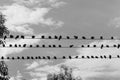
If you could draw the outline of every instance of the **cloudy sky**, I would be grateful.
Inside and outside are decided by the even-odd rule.
[[[98,36],[103,36],[107,38],[114,36],[119,39],[120,23],[120,0],[0,0],[0,11],[5,15],[7,20],[5,24],[8,29],[10,33],[15,35],[18,34],[29,36],[30,35],[36,35],[36,37],[40,37],[42,35],[67,35],[71,36],[76,35],[89,37],[91,36],[100,37]],[[106,59],[100,60],[101,59],[95,60],[97,59],[87,60],[79,60],[75,59],[73,60],[53,60],[47,61],[49,60],[43,60],[11,61],[7,61],[6,63],[8,64],[9,68],[9,73],[11,77],[11,80],[18,80],[22,79],[33,80],[46,80],[46,75],[49,73],[59,72],[59,67],[57,67],[61,64],[65,64],[68,66],[72,67],[74,69],[73,73],[74,77],[81,76],[83,80],[120,80],[120,71],[119,67],[120,63],[118,59],[104,60]],[[43,49],[11,48],[0,48],[0,56],[34,56],[39,56],[37,55],[44,56],[57,56],[59,57],[64,55],[67,56],[71,55],[73,56],[80,55],[78,56],[85,55],[107,55],[111,54],[111,55],[115,56],[120,53],[120,50],[112,48],[108,49],[83,48],[69,49]],[[21,39],[17,40],[7,40],[6,45],[13,44],[25,44],[23,43],[32,44],[62,44],[67,45],[72,43],[78,46],[82,44],[88,44],[92,45],[97,44],[97,45],[104,44],[108,44],[110,45],[117,44],[120,42],[119,40],[115,40],[91,41],[75,41],[73,40],[69,41],[63,40],[65,41],[49,40],[43,40],[37,39],[33,40],[29,39]]]

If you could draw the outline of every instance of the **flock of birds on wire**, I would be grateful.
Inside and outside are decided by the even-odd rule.
[[[3,57],[3,55],[0,59],[3,60],[7,60],[5,59],[10,60],[41,60],[42,59],[47,60],[51,60],[64,59],[111,59],[115,58],[113,59],[117,58],[120,59],[120,55],[113,56],[111,55],[102,55],[96,56],[90,55],[92,56],[64,56],[60,57],[54,56],[53,57],[49,56],[28,56],[24,57],[26,56],[23,56],[19,57],[21,56],[13,57]]]
[[[52,60],[63,59],[109,59],[116,58],[120,58],[120,55],[113,56],[111,55],[107,55],[109,56],[105,55],[96,56],[90,55],[92,56],[64,56],[60,57],[52,56],[54,57],[46,56],[39,56],[33,57],[35,56],[31,56],[23,57],[25,56],[18,57],[20,56],[14,57],[3,57],[3,55],[0,59],[3,60],[7,60],[5,59],[10,60],[30,60],[39,59],[37,60],[42,59],[47,60],[54,59]],[[115,44],[111,46],[112,45],[106,45],[102,44],[98,46],[96,45],[86,45],[76,46],[73,44],[66,46],[58,45],[52,44],[54,45],[44,45],[46,44],[38,45],[40,44],[35,45],[21,44],[10,44],[7,46],[4,44],[1,46],[0,47],[9,48],[7,47],[16,48],[102,48],[100,49],[107,48],[115,48],[115,47],[119,49],[120,48],[120,44]],[[91,38],[85,38],[87,37],[83,36],[80,38],[80,37],[75,35],[72,37],[68,36],[64,37],[60,35],[61,36],[56,36],[56,35],[52,37],[53,36],[49,36],[47,37],[43,35],[39,38],[38,38],[35,36],[33,36],[29,37],[29,38],[23,35],[18,35],[16,36],[12,35],[8,35],[10,36],[5,36],[1,38],[4,40],[5,40],[9,38],[10,39],[52,39],[63,40],[61,39],[68,40],[117,40],[113,37],[108,38],[108,39],[103,37],[103,36],[98,37],[100,38],[96,38],[93,36],[89,37]]]
[[[96,37],[92,36],[88,38],[84,36],[80,37],[76,35],[75,35],[72,37],[68,36],[64,37],[62,35],[58,35],[57,37],[57,35],[51,36],[40,35],[42,36],[39,38],[38,37],[34,35],[30,36],[30,38],[29,38],[26,36],[22,35],[18,35],[14,36],[15,35],[10,35],[8,36],[6,35],[2,37],[4,40],[9,38],[10,39],[51,39],[64,40],[114,40],[116,39],[112,36],[109,38],[108,39],[103,37],[103,36],[98,37],[100,38],[94,38]]]
[[[0,45],[0,47],[9,48],[9,47],[14,48],[102,48],[100,49],[107,48],[118,48],[119,49],[120,48],[120,44],[115,44],[111,46],[112,45],[106,45],[102,44],[98,46],[99,45],[86,45],[76,46],[73,44],[65,46],[61,45],[62,44],[57,45],[53,44],[54,45],[44,45],[46,44],[38,45],[40,44],[35,45],[21,44],[10,44],[6,46],[4,43],[1,47]],[[38,38],[35,36],[34,35],[30,37],[27,37],[23,35],[19,35],[13,36],[15,35],[10,35],[8,36],[4,36],[3,39],[5,40],[9,38],[10,39],[16,39],[14,40],[19,39],[51,39],[64,40],[62,39],[67,40],[116,40],[113,36],[109,38],[108,39],[103,37],[103,36],[98,37],[100,38],[94,38],[96,37],[92,36],[89,38],[85,38],[87,37],[83,36],[80,38],[79,36],[75,35],[72,37],[68,36],[64,37],[60,35],[58,36],[56,36],[56,35],[52,37],[53,36],[48,36],[46,37],[45,35],[41,35],[41,36],[42,37]],[[2,44],[2,41],[1,42]]]

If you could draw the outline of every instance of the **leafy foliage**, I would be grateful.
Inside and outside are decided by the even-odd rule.
[[[4,15],[1,13],[0,14],[0,38],[1,38],[5,37],[3,36],[9,34],[9,32],[7,28],[4,26],[6,25],[4,25],[6,20]]]
[[[4,61],[0,61],[0,80],[9,80],[10,78],[8,75],[8,67],[5,63]]]
[[[54,74],[56,73],[52,74],[48,74],[47,79],[48,80],[82,80],[81,77],[75,78],[73,77],[72,72],[73,71],[72,68],[70,68],[64,65],[63,64],[60,68],[60,70],[61,70],[59,74]]]
[[[9,80],[8,71],[8,67],[5,63],[4,61],[0,61],[0,80]],[[5,34],[9,34],[9,32],[5,26],[4,24],[6,20],[4,17],[5,16],[0,13],[0,38],[3,38]],[[0,39],[0,44],[4,44],[3,43]]]

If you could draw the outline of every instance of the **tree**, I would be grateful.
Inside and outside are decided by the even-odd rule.
[[[0,80],[9,80],[8,71],[8,67],[5,63],[4,61],[0,61]],[[4,24],[6,20],[4,14],[3,16],[1,12],[0,14],[0,38],[1,38],[5,37],[3,36],[10,33],[9,32],[7,28],[6,28]],[[0,44],[3,44],[3,42],[4,41],[0,40]]]
[[[74,78],[72,74],[72,70],[73,72],[72,68],[70,68],[64,65],[61,65],[60,69],[60,73],[58,74],[54,74],[56,73],[52,74],[50,73],[49,75],[48,73],[47,80],[82,80],[81,77],[77,78]]]
[[[8,67],[5,63],[4,61],[0,61],[0,80],[9,80],[10,78],[8,75]]]
[[[6,16],[1,13],[0,14],[0,38],[3,38],[5,36],[3,35],[8,35],[10,33],[7,28],[6,26],[5,28],[5,22],[6,20],[5,17]]]
[[[8,35],[10,33],[7,28],[6,26],[5,28],[5,21],[6,21],[5,17],[1,12],[0,15],[0,38],[4,38],[4,35]],[[0,39],[0,44],[3,44],[4,46],[5,42],[6,41],[1,40]]]

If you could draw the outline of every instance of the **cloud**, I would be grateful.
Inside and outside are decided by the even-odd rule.
[[[30,64],[26,63],[28,64],[24,64],[27,66],[26,70],[31,70],[27,72],[30,76],[31,74],[31,76],[33,79],[31,80],[47,80],[47,75],[50,73],[58,73],[60,70],[59,65],[50,65],[48,64],[52,62],[53,61],[44,60],[40,61],[34,61],[34,62]]]
[[[17,74],[14,76],[10,77],[10,80],[22,80],[23,77],[21,73],[19,72],[21,71],[17,71]]]
[[[11,77],[10,80],[15,80],[15,78],[13,77]]]
[[[45,6],[46,5],[50,7],[57,8],[65,4],[67,4],[61,0],[12,0],[15,2],[19,4],[23,4],[27,6],[33,6],[31,7],[35,6],[33,7],[40,6]]]
[[[14,0],[14,2],[12,4],[8,5],[0,6],[0,11],[5,15],[7,20],[5,24],[9,31],[12,32],[12,31],[14,32],[32,35],[40,36],[39,34],[37,35],[34,32],[34,27],[37,25],[39,25],[40,28],[42,25],[51,26],[49,27],[54,26],[62,26],[63,24],[63,22],[61,21],[56,21],[52,19],[54,18],[50,17],[46,18],[45,17],[49,12],[49,11],[53,9],[50,5],[49,7],[38,6],[41,4],[42,5],[43,3],[41,2],[46,2],[43,0]],[[0,56],[7,56],[8,54],[19,53],[26,49],[29,49],[27,48],[0,48]],[[33,45],[41,41],[42,40],[31,40],[25,39],[27,40],[19,39],[21,40],[17,40],[9,41],[11,40],[6,41],[6,45],[13,44],[22,44],[24,43],[29,44],[31,43]],[[29,6],[26,6],[26,4],[28,4],[29,2]],[[31,4],[33,4],[37,6],[31,6],[33,5]],[[37,5],[36,4],[39,4],[39,5]],[[55,2],[57,2],[56,0]]]
[[[28,72],[34,80],[34,78],[38,80],[40,79],[41,80],[47,80],[47,75],[50,73],[59,73],[60,71],[60,67],[59,69],[58,65],[53,66],[47,65],[45,65],[45,66],[34,69],[34,71],[32,71]]]
[[[38,63],[34,61],[31,65],[29,64],[26,65],[30,65],[26,68],[28,69],[26,70],[31,69],[38,67],[40,65]]]
[[[89,77],[94,77],[98,76],[99,77],[100,75],[104,75],[108,76],[107,75],[111,76],[116,77],[120,76],[119,74],[120,72],[119,66],[120,68],[120,63],[119,59],[110,59],[112,60],[108,59],[74,59],[72,60],[65,60],[67,61],[63,64],[67,64],[65,65],[72,67],[74,69],[73,72],[73,73],[75,77],[80,76],[84,79],[88,78]],[[84,49],[79,49],[76,51],[80,54],[77,56],[84,56],[82,55],[86,56],[89,55],[87,56],[95,55],[93,56],[97,55],[95,56],[106,55],[110,55],[115,56],[119,55],[120,51],[119,49],[115,48],[106,48],[102,49],[98,48],[82,48]],[[118,40],[105,40],[103,41],[97,41],[90,43],[90,45],[94,45],[94,44],[98,46],[102,44],[107,45],[105,44],[109,45],[113,45],[116,44],[116,45],[120,43],[120,41]]]
[[[28,63],[26,64],[27,68],[25,69],[29,70],[37,68],[39,66],[43,66],[49,63],[47,62],[49,61],[42,60],[41,61],[37,62],[39,61],[34,61],[33,63],[29,64]]]
[[[29,6],[37,5],[38,6],[37,4],[40,4],[42,0],[12,0],[16,3],[19,4],[23,4]]]
[[[43,72],[50,73],[56,73],[60,71],[59,67],[58,66],[58,65],[53,66],[45,65],[44,67],[36,68],[35,71]]]
[[[50,6],[49,7],[37,6],[38,5],[30,7],[25,5],[26,4],[28,4],[29,2],[30,5],[39,3],[40,4],[42,5],[44,3],[41,3],[46,1],[40,0],[27,0],[29,1],[23,0],[15,0],[15,2],[13,4],[9,5],[5,5],[0,7],[0,11],[5,15],[6,15],[6,19],[7,19],[6,23],[6,27],[11,31],[18,32],[26,34],[33,34],[34,32],[34,26],[30,26],[33,25],[41,25],[39,26],[40,28],[42,23],[42,25],[51,26],[58,26],[58,27],[63,25],[63,22],[62,21],[58,21],[52,20],[54,19],[50,17],[46,18],[45,17],[49,12],[50,11],[54,8]],[[54,1],[53,2],[51,1],[48,3],[51,4],[54,2],[54,4],[58,3],[57,4],[60,2]]]
[[[119,28],[120,26],[120,17],[115,17],[117,18],[114,18],[110,21],[108,25],[110,26],[114,26],[115,28]]]

